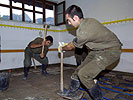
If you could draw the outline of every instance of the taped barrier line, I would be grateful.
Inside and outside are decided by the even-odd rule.
[[[38,28],[32,27],[18,26],[12,25],[0,24],[0,27],[8,27],[19,28],[23,29],[36,30],[44,30],[44,28]],[[129,22],[133,21],[133,18],[128,18],[126,17],[125,19],[117,20],[108,22],[104,22],[101,24],[105,25],[108,24],[106,25],[111,24],[109,25],[116,23]],[[77,30],[74,28],[68,28],[70,29],[58,30],[49,29],[46,31],[59,32],[64,32],[73,30]]]

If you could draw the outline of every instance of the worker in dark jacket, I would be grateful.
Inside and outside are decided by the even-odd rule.
[[[75,5],[71,5],[66,11],[66,17],[68,24],[74,26],[76,29],[77,27],[76,34],[76,38],[74,38],[72,42],[68,43],[69,44],[65,46],[60,50],[64,51],[71,50],[75,48],[75,47],[80,48],[81,48],[85,45],[88,49],[90,51],[83,62],[77,68],[71,77],[71,82],[70,87],[67,91],[67,92],[59,94],[59,95],[69,99],[77,96],[79,95],[75,95],[76,91],[79,89],[81,82],[85,87],[86,88],[88,95],[89,93],[92,98],[92,100],[103,100],[102,92],[98,83],[95,83],[94,80],[102,70],[105,70],[108,66],[112,64],[120,58],[121,52],[121,48],[122,44],[115,34],[110,30],[100,23],[100,22],[93,18],[84,18],[83,15],[81,8]]]
[[[43,38],[41,38],[39,37],[29,43],[27,47],[25,48],[24,53],[24,58],[25,56],[24,61],[24,78],[22,79],[26,80],[28,76],[29,69],[32,63],[31,60],[32,57],[38,61],[42,64],[42,73],[43,75],[47,74],[46,68],[47,68],[48,63],[48,59],[46,55],[47,55],[48,49],[50,45],[51,47],[52,42],[53,44],[53,40],[52,36],[47,36],[44,42]],[[44,49],[42,53],[42,48],[44,45]]]

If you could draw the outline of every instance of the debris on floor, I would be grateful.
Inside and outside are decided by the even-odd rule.
[[[20,69],[12,70],[8,89],[0,92],[0,100],[66,100],[64,99],[63,99],[59,96],[56,93],[57,90],[60,90],[60,64],[56,64],[52,65],[49,65],[48,68],[47,73],[48,71],[48,75],[45,76],[41,75],[41,67],[37,67],[37,69],[31,68],[29,73],[28,80],[22,80],[23,76],[23,69]],[[111,71],[102,75],[101,75],[98,81],[103,93],[104,99],[105,100],[133,100],[133,73],[129,73],[113,71]],[[64,80],[63,85],[66,89],[69,87],[71,74],[73,73],[76,67],[77,66],[64,64]],[[79,88],[84,92],[84,95],[82,99],[80,100],[91,100],[89,96],[83,88]]]

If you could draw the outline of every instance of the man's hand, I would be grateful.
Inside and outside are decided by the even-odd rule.
[[[44,54],[42,52],[40,55],[41,58],[44,58]]]
[[[62,53],[62,47],[66,46],[67,44],[68,46],[68,43],[60,42],[59,41],[58,52],[61,53]]]

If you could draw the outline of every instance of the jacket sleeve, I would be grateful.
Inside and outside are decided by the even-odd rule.
[[[73,39],[73,44],[76,46],[74,47],[81,48],[82,48],[84,44],[85,45],[89,40],[89,39],[86,33],[87,32],[81,32],[81,34],[79,34],[76,36],[77,37]]]
[[[28,44],[29,48],[32,44],[41,44],[43,40],[42,38],[38,37],[36,38]]]
[[[45,45],[44,50],[43,54],[44,52],[44,56],[45,58],[48,52],[48,46],[46,46]]]

